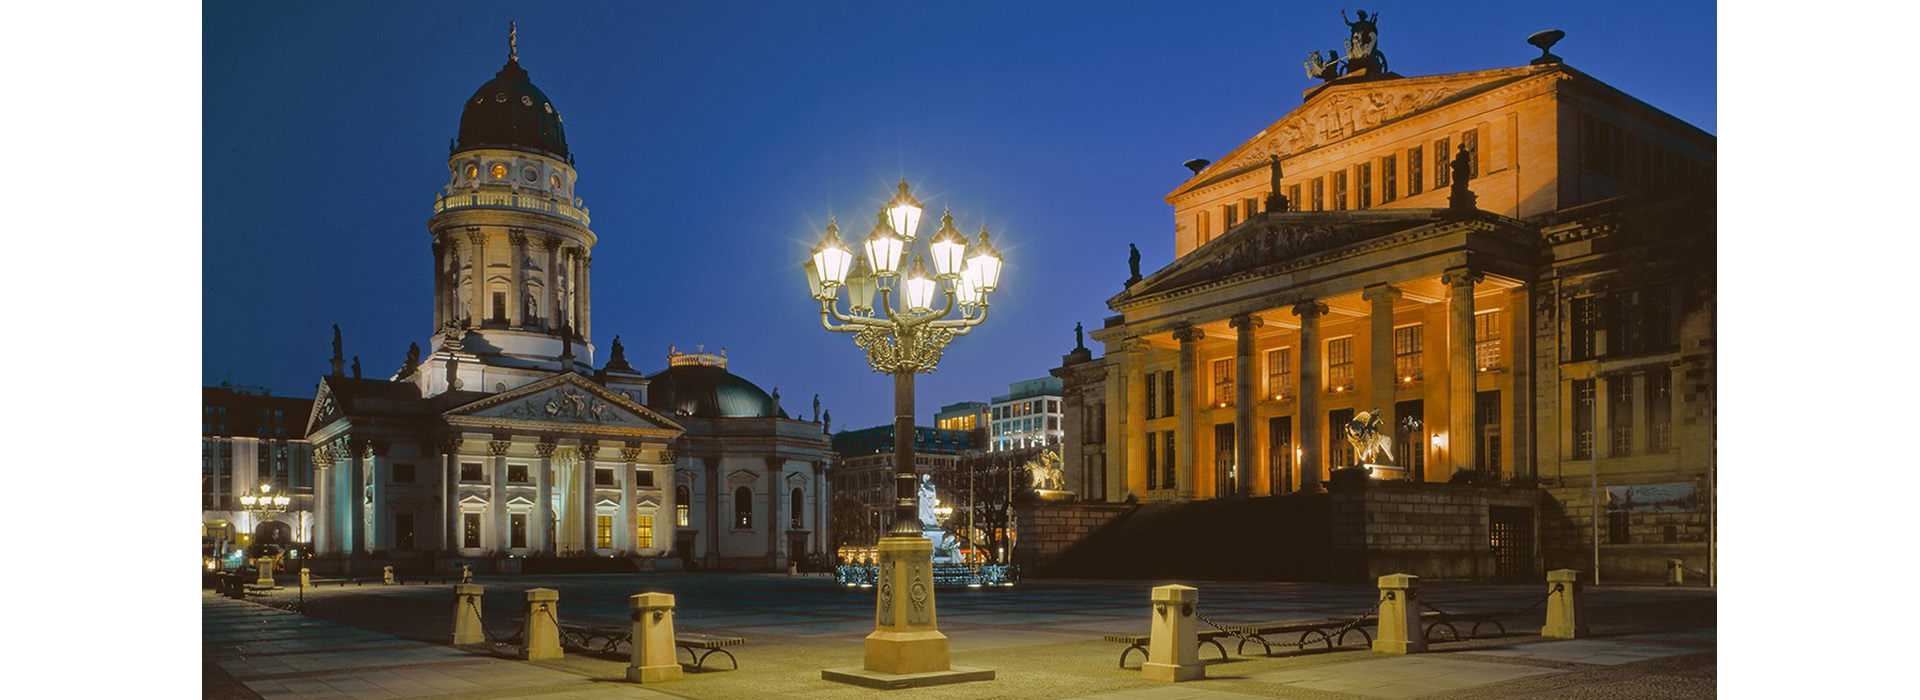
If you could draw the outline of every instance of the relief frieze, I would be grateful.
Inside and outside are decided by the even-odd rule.
[[[1272,155],[1288,156],[1346,138],[1406,114],[1432,106],[1458,93],[1458,87],[1436,86],[1420,90],[1394,90],[1350,91],[1331,94],[1326,102],[1308,111],[1286,119],[1271,129],[1270,134],[1227,162],[1213,166],[1223,172],[1268,161]]]

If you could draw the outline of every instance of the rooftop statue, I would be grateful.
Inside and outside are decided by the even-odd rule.
[[[1393,464],[1391,437],[1388,433],[1381,431],[1380,409],[1376,408],[1371,411],[1359,413],[1345,425],[1345,435],[1353,447],[1356,465],[1367,463]],[[1378,461],[1374,461],[1377,454]]]
[[[1130,243],[1129,263],[1130,275],[1126,284],[1130,285],[1141,280],[1142,276],[1140,272],[1140,268],[1141,256],[1136,245]]]
[[[1377,28],[1378,12],[1369,15],[1367,11],[1357,10],[1357,20],[1348,22],[1344,8],[1341,12],[1342,19],[1350,28],[1350,37],[1347,44],[1347,74],[1385,73],[1388,69],[1384,53],[1377,49]]]
[[[1075,330],[1076,342],[1076,350],[1085,349],[1084,342],[1083,324],[1079,322],[1076,322]]]

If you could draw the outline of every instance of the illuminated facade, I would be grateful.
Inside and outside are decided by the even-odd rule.
[[[1059,446],[1063,436],[1061,420],[1061,379],[1049,376],[1009,384],[1009,394],[994,397],[990,405],[989,422],[990,433],[988,449],[995,452],[1040,447]]]
[[[1374,479],[1512,485],[1544,492],[1537,519],[1521,526],[1539,563],[1572,565],[1596,527],[1612,567],[1650,571],[1672,556],[1704,563],[1711,535],[1714,269],[1714,137],[1552,58],[1521,67],[1411,78],[1378,71],[1334,79],[1305,91],[1303,103],[1212,164],[1197,160],[1194,175],[1167,195],[1175,260],[1107,300],[1114,315],[1090,336],[1104,345],[1104,358],[1070,355],[1056,374],[1066,380],[1067,464],[1101,472],[1105,500],[1162,501],[1319,491],[1331,473],[1356,461],[1342,428],[1360,412],[1377,412],[1395,459],[1373,461]],[[1501,530],[1482,510],[1479,533]],[[1609,503],[1597,525],[1592,502]]]
[[[311,447],[301,432],[310,404],[306,399],[270,396],[266,389],[224,383],[215,387],[203,387],[202,442],[203,473],[201,483],[203,536],[219,537],[233,543],[258,529],[257,516],[245,509],[239,498],[247,493],[260,493],[262,485],[269,487],[269,492],[289,495],[292,499],[287,510],[270,518],[287,525],[292,542],[310,542],[312,526],[312,482]]]
[[[386,380],[346,375],[337,328],[333,372],[321,380],[304,433],[313,446],[317,553],[333,560],[492,557],[497,561],[560,554],[655,557],[672,554],[713,567],[779,569],[792,556],[817,545],[826,440],[816,424],[786,419],[763,391],[726,372],[723,358],[674,355],[667,370],[650,378],[633,369],[616,337],[607,361],[595,370],[590,283],[595,242],[558,111],[511,55],[505,67],[467,100],[447,164],[451,175],[427,219],[433,250],[433,311],[428,354],[412,349],[399,371]]]
[[[831,493],[849,497],[861,503],[867,509],[867,516],[878,532],[891,523],[895,505],[894,426],[887,424],[863,429],[840,432],[832,436],[832,450],[840,459],[830,474]],[[979,430],[953,430],[921,426],[915,426],[913,451],[917,473],[926,474],[950,468],[961,453],[978,448]]]

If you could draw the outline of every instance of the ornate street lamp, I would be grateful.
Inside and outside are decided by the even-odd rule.
[[[273,494],[271,484],[262,483],[259,487],[258,493],[249,492],[240,496],[239,500],[246,511],[254,515],[254,527],[257,531],[260,524],[286,511],[290,503],[290,497],[283,494]]]
[[[892,525],[879,543],[878,614],[875,631],[866,638],[864,670],[887,675],[950,671],[946,638],[935,627],[932,556],[933,544],[924,534],[916,509],[916,475],[913,456],[915,373],[934,371],[947,345],[985,320],[989,294],[996,288],[1002,259],[988,242],[984,226],[973,246],[954,228],[951,213],[943,214],[940,227],[928,242],[926,256],[915,250],[915,235],[923,209],[902,180],[896,196],[877,214],[875,226],[862,244],[858,261],[840,238],[839,227],[832,220],[804,266],[812,296],[820,302],[822,325],[830,331],[854,334],[854,344],[865,351],[873,371],[893,374],[895,385],[895,512]],[[936,307],[936,291],[946,292]]]

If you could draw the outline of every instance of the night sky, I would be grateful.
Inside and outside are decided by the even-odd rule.
[[[1171,211],[1162,198],[1188,176],[1182,160],[1219,157],[1300,104],[1306,52],[1342,46],[1347,34],[1336,4],[1255,2],[613,3],[308,3],[207,2],[204,9],[203,382],[263,385],[279,395],[310,396],[327,367],[331,323],[370,376],[389,377],[411,341],[426,344],[431,316],[429,217],[463,102],[506,61],[508,20],[519,20],[519,59],[562,116],[596,234],[591,299],[599,363],[619,333],[632,363],[648,374],[663,368],[667,346],[728,348],[732,369],[800,409],[818,392],[840,430],[889,422],[892,382],[871,372],[850,336],[823,331],[798,265],[832,213],[857,243],[902,176],[929,209],[923,237],[950,206],[963,233],[987,224],[1007,263],[989,322],[951,346],[938,372],[919,379],[919,423],[947,402],[991,399],[1010,382],[1044,376],[1072,346],[1075,322],[1097,329],[1126,275],[1127,243],[1139,243],[1147,275],[1172,259]],[[1542,3],[1538,2],[1380,4],[1379,43],[1394,71],[1411,77],[1522,65],[1539,53],[1523,40],[1542,28],[1568,32],[1554,51],[1574,67],[1699,127],[1716,133],[1715,7],[1705,2]]]

